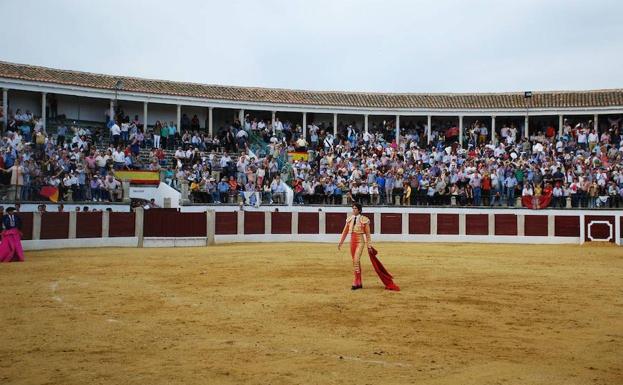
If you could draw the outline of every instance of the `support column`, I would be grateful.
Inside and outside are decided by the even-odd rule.
[[[319,235],[321,235],[321,236],[326,234],[326,215],[324,211],[320,211],[322,212],[319,212]]]
[[[586,228],[585,230],[586,223],[585,222],[585,217],[584,215],[580,215],[580,243],[582,246],[585,242],[585,236],[586,238],[585,232]]]
[[[495,145],[497,144],[496,131],[496,117],[494,114],[491,118],[491,142],[494,146]]]
[[[33,213],[33,221],[32,236],[32,240],[40,240],[41,228],[42,218],[42,214],[38,211]]]
[[[207,223],[206,225],[207,233],[206,246],[210,246],[215,244],[215,222],[216,218],[214,210],[207,210],[206,213],[206,219]]]
[[[69,221],[68,238],[71,239],[75,239],[76,237],[77,217],[77,212],[75,211],[70,211],[69,214]]]
[[[303,129],[302,135],[305,140],[307,137],[307,113],[305,112],[303,112],[302,125],[302,131]]]
[[[42,92],[42,99],[41,104],[42,102],[41,109],[41,117],[43,125],[43,131],[46,132],[47,132],[46,127],[47,129],[47,122],[46,124],[47,119],[46,108],[46,102],[47,94],[46,92]]]
[[[4,129],[5,131],[8,125],[8,89],[4,87],[3,92],[3,100],[2,105],[3,111],[3,115],[2,120]]]
[[[110,235],[110,212],[108,211],[103,211],[102,214],[102,235],[101,233],[102,238],[108,238]]]
[[[621,238],[621,220],[623,217],[619,216],[620,217],[615,217],[615,244],[619,245],[620,246],[622,245]]]
[[[529,116],[527,115],[525,116],[524,129],[524,138],[528,139],[529,137]]]
[[[437,234],[437,214],[435,213],[431,213],[430,216],[430,235],[432,236],[436,236]]]
[[[404,237],[405,236],[409,234],[409,213],[407,212],[403,212],[401,216],[402,216],[402,220],[401,233]]]
[[[595,131],[599,134],[598,116],[598,115],[599,114],[594,114],[593,124],[594,126]]]
[[[396,115],[396,129],[395,127],[396,133],[395,131],[396,144],[399,145],[400,139],[400,115]]]
[[[559,121],[558,136],[561,137],[562,137],[563,133],[563,127],[564,121],[563,116],[561,113],[559,116]]]
[[[144,235],[144,230],[143,226],[144,222],[144,208],[142,207],[136,207],[135,210],[135,235],[137,238],[137,247],[143,247]]]
[[[273,136],[275,133],[275,119],[277,119],[277,111],[273,111],[272,120],[270,122],[270,128],[273,132]]]
[[[548,237],[555,237],[555,215],[548,215]]]
[[[181,133],[181,106],[179,103],[177,106],[177,119],[176,123],[177,127],[177,132],[180,133]]]
[[[333,126],[333,131],[334,136],[337,136],[337,132],[338,118],[338,114],[336,113],[334,113]]]
[[[272,232],[272,212],[268,211],[265,211],[264,214],[264,224],[265,230],[264,234],[266,235],[270,235]]]
[[[430,144],[431,142],[432,124],[432,117],[433,116],[429,115],[427,117],[427,143]]]
[[[293,235],[297,235],[298,233],[298,221],[299,215],[298,217],[299,212],[298,211],[294,211],[290,214],[292,214],[291,227],[291,234]]]
[[[185,205],[190,203],[189,194],[189,188],[188,179],[186,178],[181,178],[180,180],[179,178],[180,186],[180,190],[181,194],[180,203],[181,205]]]
[[[126,203],[130,203],[131,199],[130,198],[130,192],[129,194],[130,188],[130,181],[128,180],[124,181],[122,181],[122,202]]]
[[[488,216],[488,235],[490,236],[494,236],[495,234],[495,216],[493,213],[489,213]]]
[[[521,214],[518,214],[517,217],[517,236],[525,236],[525,215]]]
[[[369,123],[368,114],[364,114],[364,132],[367,133],[369,132]]]
[[[463,117],[461,114],[459,117],[459,142],[461,149],[463,146]]]
[[[243,210],[239,210],[238,212],[237,210],[237,235],[241,236],[244,235],[244,212]]]
[[[146,133],[147,131],[148,123],[148,102],[144,102],[143,107],[143,121],[144,123],[143,128],[143,132]]]
[[[461,236],[465,236],[466,234],[466,214],[459,214],[459,235]]]
[[[208,133],[210,137],[213,137],[214,133],[213,132],[213,107],[209,107],[208,110]]]
[[[244,129],[244,123],[245,111],[244,109],[240,109],[239,112],[239,117],[238,119],[240,123],[242,129]]]
[[[110,115],[110,119],[113,120],[114,120],[115,115],[114,110],[114,101],[115,100],[111,99],[109,105]]]
[[[374,229],[373,234],[378,235],[381,233],[381,214],[380,212],[376,212],[373,214],[374,220]]]

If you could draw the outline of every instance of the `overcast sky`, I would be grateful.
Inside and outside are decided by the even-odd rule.
[[[108,1],[58,0],[0,0],[0,14],[3,18],[0,60],[109,74],[216,84],[304,89],[400,92],[468,92],[623,88],[623,0],[429,0],[256,0],[112,0]]]

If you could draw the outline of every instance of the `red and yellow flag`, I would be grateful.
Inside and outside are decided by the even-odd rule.
[[[119,170],[114,173],[115,177],[123,181],[128,181],[133,184],[153,184],[158,185],[160,182],[160,175],[159,171],[139,170]]]
[[[288,152],[288,156],[290,157],[292,161],[298,160],[307,161],[309,156],[308,157],[308,152],[301,152],[303,151],[298,152],[292,151],[293,152]]]
[[[56,203],[59,199],[59,189],[53,186],[43,186],[40,191],[40,195],[47,198],[51,201]]]

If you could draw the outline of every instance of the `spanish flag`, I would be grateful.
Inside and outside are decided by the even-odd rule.
[[[291,159],[291,161],[299,160],[304,161],[308,161],[309,155],[308,157],[308,152],[302,152],[304,151],[297,152],[291,151],[293,152],[288,152],[288,155]]]
[[[123,181],[128,181],[133,184],[154,185],[158,185],[160,182],[160,175],[159,171],[139,170],[119,170],[114,172],[115,177]]]
[[[45,186],[43,187],[42,187],[39,194],[44,197],[48,198],[51,201],[56,203],[59,199],[59,189],[53,186]]]

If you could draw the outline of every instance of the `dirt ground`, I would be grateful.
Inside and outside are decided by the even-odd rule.
[[[155,249],[92,249],[27,252],[27,262],[0,265],[0,319],[4,327],[0,335],[0,384],[453,384],[623,384],[623,249],[610,245],[568,246],[423,244],[378,243],[379,256],[403,290],[399,292],[384,291],[367,258],[364,262],[364,289],[352,292],[348,247],[339,252],[334,245],[289,243],[220,245],[208,248]]]

